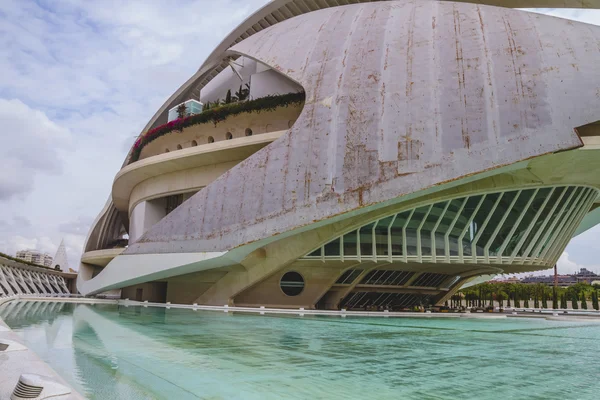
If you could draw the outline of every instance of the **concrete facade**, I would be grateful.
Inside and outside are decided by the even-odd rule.
[[[289,1],[272,1],[227,37],[235,44],[218,47],[196,74],[164,105],[147,127],[155,127],[169,106],[208,87],[207,96],[217,96],[218,89],[232,85],[233,72],[223,68],[219,60],[254,60],[242,63],[253,94],[265,96],[302,88],[307,99],[302,107],[281,107],[264,113],[234,116],[215,127],[199,125],[166,135],[145,146],[140,160],[124,167],[116,176],[111,197],[91,231],[84,255],[102,250],[109,236],[129,235],[128,247],[110,262],[96,261],[96,277],[82,264],[78,287],[84,295],[123,288],[123,296],[159,301],[221,305],[322,308],[405,308],[424,303],[440,304],[464,284],[499,273],[525,272],[552,267],[572,237],[597,223],[598,174],[600,83],[599,27],[506,8],[466,3],[387,1],[335,6],[291,16],[251,34],[240,33],[256,19],[272,20]],[[190,196],[171,212],[162,203],[174,195]],[[489,4],[511,6],[507,1]]]

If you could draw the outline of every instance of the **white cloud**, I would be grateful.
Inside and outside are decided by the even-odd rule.
[[[58,151],[70,143],[70,132],[53,122],[42,112],[31,108],[19,100],[8,100],[0,99],[0,125],[5,139],[0,147],[0,158],[3,172],[0,176],[0,201],[8,199],[14,196],[26,194],[33,189],[35,175],[40,174],[59,174],[62,169],[62,161]]]

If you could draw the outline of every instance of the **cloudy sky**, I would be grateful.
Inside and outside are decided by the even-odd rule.
[[[76,268],[88,228],[107,200],[113,179],[135,137],[168,96],[193,74],[208,54],[231,29],[269,0],[165,0],[161,1],[73,0],[0,0],[0,252],[12,254],[21,249],[33,248],[53,254],[64,237],[71,268]],[[600,228],[595,228],[573,240],[559,262],[561,272],[570,272],[582,266],[600,271]],[[564,10],[543,12],[600,25],[600,13],[596,11]]]

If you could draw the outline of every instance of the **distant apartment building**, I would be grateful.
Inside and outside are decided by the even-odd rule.
[[[557,275],[557,285],[565,287],[573,285],[577,283],[584,283],[593,284],[591,283],[600,280],[600,276],[592,271],[590,271],[585,268],[581,268],[580,271],[575,274],[563,275]],[[545,276],[532,276],[521,279],[521,283],[529,284],[533,284],[540,283],[548,285],[554,285],[554,276],[550,275]]]
[[[16,252],[16,257],[25,261],[36,264],[48,267],[52,266],[53,258],[49,254],[43,253],[36,250],[24,250]]]

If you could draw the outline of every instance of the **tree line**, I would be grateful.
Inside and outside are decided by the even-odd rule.
[[[527,308],[541,308],[566,309],[570,300],[573,309],[589,309],[599,310],[599,301],[598,292],[600,285],[592,285],[585,283],[580,283],[567,287],[555,287],[542,284],[502,283],[497,282],[485,282],[459,291],[451,297],[448,305],[455,308],[462,307],[477,307],[486,308],[493,307],[495,301],[500,307]]]

